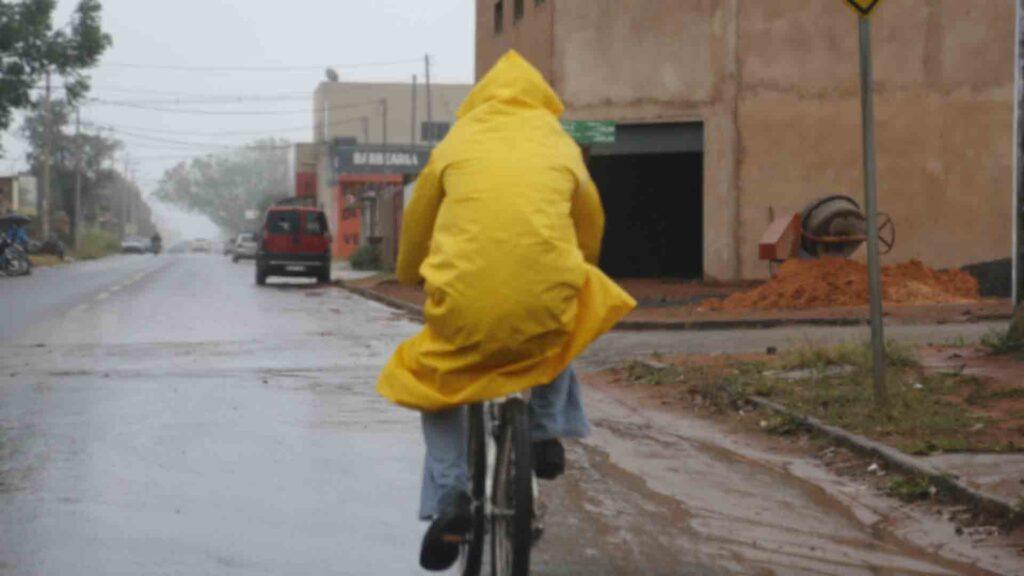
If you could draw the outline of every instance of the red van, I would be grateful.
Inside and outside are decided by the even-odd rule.
[[[266,213],[259,240],[259,249],[256,259],[256,284],[263,286],[268,276],[298,276],[313,277],[322,283],[330,282],[331,256],[331,238],[324,212],[317,208],[298,206],[272,206]]]

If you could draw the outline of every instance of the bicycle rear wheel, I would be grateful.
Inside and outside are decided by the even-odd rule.
[[[509,399],[502,407],[500,432],[497,442],[497,455],[494,478],[491,543],[492,573],[496,576],[527,576],[529,572],[530,554],[532,542],[533,492],[532,458],[526,404],[520,399]]]
[[[486,490],[487,462],[486,447],[487,441],[483,405],[477,404],[468,407],[468,447],[467,456],[470,475],[470,492],[472,500],[473,523],[466,541],[461,544],[457,573],[463,576],[477,576],[481,573],[486,527]]]

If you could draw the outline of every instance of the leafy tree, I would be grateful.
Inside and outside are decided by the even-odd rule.
[[[246,210],[263,210],[275,201],[290,195],[291,183],[289,175],[288,141],[275,139],[264,139],[236,151],[220,154],[212,154],[181,163],[165,172],[157,188],[156,197],[191,211],[204,214],[227,232],[236,233],[247,229]]]
[[[111,44],[111,37],[103,32],[100,23],[101,5],[99,0],[80,0],[68,25],[55,31],[53,24],[53,14],[57,0],[23,0],[15,2],[0,0],[0,131],[9,127],[14,110],[32,105],[32,91],[48,69],[63,77],[67,101],[73,103],[82,97],[89,88],[89,79],[83,72],[96,64],[102,54]]]

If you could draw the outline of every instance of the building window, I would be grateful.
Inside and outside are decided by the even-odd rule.
[[[494,7],[494,30],[495,34],[502,34],[504,27],[504,0],[495,0]]]
[[[516,22],[520,21],[524,17],[525,5],[525,0],[514,0],[514,21]]]

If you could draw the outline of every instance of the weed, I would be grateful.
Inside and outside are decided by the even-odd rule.
[[[802,346],[787,353],[783,356],[781,368],[785,370],[806,369],[821,371],[834,366],[852,366],[864,371],[870,370],[873,363],[873,357],[870,342],[848,343],[832,347]],[[915,368],[921,366],[910,346],[896,341],[889,341],[886,346],[886,358],[888,366],[894,368]]]
[[[994,330],[982,337],[981,344],[993,354],[997,355],[1010,354],[1024,352],[1024,340],[1017,339],[1008,331]]]
[[[661,386],[678,382],[682,379],[684,373],[682,369],[674,365],[656,366],[649,362],[635,361],[631,361],[625,368],[626,376],[630,381],[635,383],[656,386]]]
[[[931,497],[934,489],[929,479],[919,476],[909,476],[907,477],[896,477],[889,484],[886,491],[889,495],[895,497],[904,502],[910,503],[925,500]]]
[[[804,428],[804,423],[799,419],[787,414],[776,414],[762,421],[760,426],[762,430],[768,433],[784,436],[792,435],[800,431]]]

